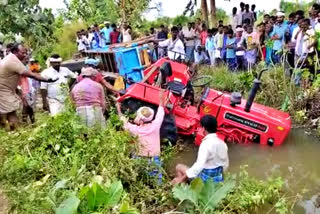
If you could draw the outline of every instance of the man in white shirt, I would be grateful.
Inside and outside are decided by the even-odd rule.
[[[194,64],[196,65],[205,64],[209,63],[210,60],[209,59],[206,53],[205,54],[205,50],[200,46],[198,46],[194,51]]]
[[[74,79],[78,76],[66,67],[61,67],[62,58],[58,54],[54,54],[49,59],[51,67],[48,68],[41,73],[41,76],[47,78],[55,79],[59,78],[59,80],[53,83],[47,83],[41,82],[41,90],[43,102],[43,108],[50,111],[51,116],[54,116],[63,111],[65,102],[69,94],[69,91],[63,88],[63,84],[67,86],[68,82],[68,78],[74,78]]]
[[[236,28],[238,25],[242,25],[241,20],[242,22],[242,20],[239,14],[237,14],[237,9],[235,6],[232,11],[232,15],[230,24],[231,24],[233,31],[236,31]]]
[[[185,58],[185,50],[183,42],[180,40],[178,36],[179,32],[178,28],[175,26],[174,25],[171,29],[171,32],[172,38],[170,38],[164,41],[158,42],[159,46],[160,47],[165,48],[163,47],[167,47],[168,55],[169,59],[174,60],[184,60]],[[156,42],[158,41],[153,41]]]
[[[216,182],[223,182],[223,171],[227,169],[229,165],[228,148],[226,144],[222,140],[218,138],[216,134],[217,128],[217,123],[216,118],[210,115],[204,115],[200,121],[201,125],[204,129],[205,135],[206,135],[201,144],[199,148],[197,160],[190,169],[186,166],[179,163],[176,167],[176,175],[175,179],[171,182],[173,185],[181,183],[193,178],[199,177],[205,182],[209,180]]]
[[[186,49],[186,55],[187,59],[186,60],[193,62],[194,60],[193,52],[195,48],[195,41],[196,35],[195,31],[192,27],[192,23],[188,23],[188,26],[183,29],[183,33],[185,41]]]
[[[86,50],[86,46],[83,41],[82,36],[80,31],[78,31],[77,34],[77,38],[76,40],[79,53],[80,52],[82,52]]]
[[[310,27],[310,21],[309,19],[305,19],[300,22],[299,27],[296,31],[293,32],[292,42],[294,42],[296,43],[295,52],[297,58],[302,57],[312,53],[315,51],[315,44],[316,42],[315,37],[315,33],[314,29]]]

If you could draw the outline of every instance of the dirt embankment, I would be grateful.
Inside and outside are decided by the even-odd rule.
[[[7,198],[1,190],[0,191],[0,214],[8,214],[9,208],[9,202]]]

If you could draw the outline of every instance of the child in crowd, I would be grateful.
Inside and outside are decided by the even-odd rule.
[[[248,64],[247,65],[249,70],[251,70],[252,66],[256,63],[257,59],[257,49],[259,41],[259,38],[257,33],[253,31],[253,29],[252,25],[248,25],[247,28],[247,33],[245,37],[246,50],[245,57]]]
[[[233,30],[231,29],[229,29],[227,33],[226,48],[226,58],[229,70],[234,71],[236,68],[236,57],[235,53],[236,47],[236,38],[234,36]]]
[[[226,57],[226,53],[227,49],[226,44],[227,46],[227,40],[228,36],[227,36],[229,29],[229,27],[228,26],[224,26],[223,29],[224,34],[223,37],[223,45],[221,51],[221,58],[225,63],[227,62]]]
[[[214,35],[217,31],[217,29],[211,29],[209,30],[208,31],[208,36],[206,40],[205,48],[209,56],[210,60],[210,64],[213,65],[215,64],[215,57],[216,59],[215,53],[216,49]]]
[[[207,28],[205,24],[202,25],[202,30],[200,34],[201,43],[201,47],[202,45],[204,47],[206,42],[207,34],[208,36]]]
[[[223,30],[223,26],[221,25],[219,25],[218,29],[218,33],[216,34],[214,38],[216,50],[216,54],[215,55],[216,59],[220,61],[221,59],[221,50],[223,46],[223,39],[224,35]]]

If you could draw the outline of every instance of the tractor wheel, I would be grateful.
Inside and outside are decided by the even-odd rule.
[[[168,141],[172,144],[176,144],[176,143],[178,139],[178,133],[176,125],[174,116],[171,114],[166,114],[163,121],[160,131],[160,136],[162,141]]]
[[[163,121],[162,126],[161,124],[160,135],[161,141],[170,141],[171,144],[175,144],[178,138],[177,128],[176,125],[174,116],[171,114],[166,114]],[[157,110],[157,106],[134,99],[128,99],[123,102],[122,106],[122,110],[123,112],[127,112],[131,115],[135,113],[139,108],[143,106],[147,106],[153,109],[156,116]],[[131,118],[129,119],[133,119],[135,118]]]

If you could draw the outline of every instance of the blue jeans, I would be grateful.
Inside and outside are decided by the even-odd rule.
[[[236,69],[237,65],[236,58],[227,58],[227,62],[229,70],[234,71]]]
[[[158,184],[161,185],[162,183],[163,176],[161,172],[161,168],[162,164],[161,160],[159,156],[151,157],[147,157],[135,156],[134,154],[133,159],[142,159],[147,160],[148,164],[148,168],[149,170],[148,174],[153,177],[157,177],[158,181]]]
[[[247,69],[246,68],[247,63],[244,56],[238,56],[236,57],[237,63],[237,70],[243,71]]]
[[[186,46],[186,60],[192,62],[194,62],[194,51],[195,47],[193,46]]]
[[[279,51],[275,50],[272,50],[272,57],[271,55],[273,63],[276,64],[280,63],[281,59],[281,55],[283,54],[279,53],[276,53]]]

